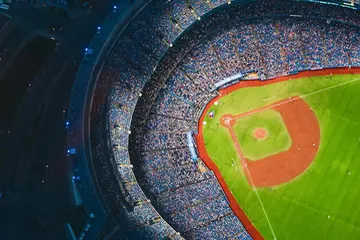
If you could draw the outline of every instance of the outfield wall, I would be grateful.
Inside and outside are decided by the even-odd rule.
[[[219,94],[209,102],[206,105],[201,114],[201,116],[198,122],[198,134],[196,138],[199,156],[203,161],[209,169],[213,171],[230,204],[230,206],[233,211],[243,224],[245,228],[251,236],[255,239],[263,239],[260,233],[255,227],[240,206],[233,195],[216,165],[211,159],[207,153],[204,140],[203,133],[203,122],[205,118],[208,111],[216,101],[220,100],[223,96],[244,87],[244,82],[246,81],[246,87],[253,86],[263,86],[272,83],[277,82],[281,82],[293,79],[304,78],[309,77],[330,75],[353,74],[360,74],[360,67],[345,67],[341,68],[329,68],[309,70],[302,71],[295,74],[283,76],[265,80],[245,80],[234,84],[223,89],[219,90]]]

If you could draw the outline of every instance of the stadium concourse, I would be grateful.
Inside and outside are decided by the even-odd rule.
[[[131,236],[141,236],[147,239],[243,239],[262,238],[253,225],[242,215],[232,209],[213,172],[199,159],[194,161],[187,146],[186,132],[197,129],[197,121],[206,103],[216,95],[216,91],[212,91],[214,84],[222,79],[241,73],[264,80],[289,73],[316,68],[360,66],[360,19],[354,2],[342,6],[302,1],[255,1],[193,0],[189,1],[151,1],[131,22],[119,36],[102,61],[102,67],[97,81],[91,108],[91,131],[92,159],[100,189],[111,212],[117,212],[117,222],[127,218],[126,232]]]

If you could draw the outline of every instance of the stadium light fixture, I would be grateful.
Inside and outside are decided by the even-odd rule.
[[[171,42],[169,46],[172,47],[173,45]]]
[[[85,48],[85,54],[88,55],[92,55],[93,53],[93,49],[89,48]]]

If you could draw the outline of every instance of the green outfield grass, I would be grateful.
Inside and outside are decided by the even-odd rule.
[[[211,119],[206,117],[203,132],[207,153],[218,167],[228,186],[241,207],[263,236],[267,239],[272,239],[273,235],[264,213],[264,208],[267,213],[269,221],[278,240],[287,239],[295,240],[316,239],[360,239],[360,95],[360,75],[334,75],[331,80],[327,77],[316,77],[293,80],[276,83],[261,87],[252,87],[240,89],[225,96],[219,100],[219,104],[211,107],[209,111],[215,110],[215,117]],[[263,204],[262,208],[254,189],[249,186],[232,141],[229,131],[218,123],[223,114],[237,115],[287,98],[292,96],[301,96],[311,107],[319,120],[321,135],[320,145],[316,158],[307,171],[294,180],[277,187],[256,189]],[[271,152],[288,147],[289,139],[280,136],[285,132],[280,126],[263,120],[271,117],[267,112],[266,116],[258,117],[254,116],[236,123],[234,127],[239,142],[245,147],[246,154],[256,159]],[[281,142],[275,147],[257,145],[258,154],[253,144],[258,144],[248,135],[246,127],[252,128],[264,124],[270,129],[272,135],[280,134],[274,140]]]
[[[250,160],[257,160],[278,153],[282,152],[290,148],[292,142],[291,138],[283,121],[280,113],[270,109],[257,113],[238,119],[233,127],[234,131],[242,149],[242,151],[245,157]],[[254,137],[254,131],[258,128],[264,128],[267,132],[267,137],[263,139],[258,139]]]

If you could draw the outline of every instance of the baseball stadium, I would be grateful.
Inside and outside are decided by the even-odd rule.
[[[78,160],[87,162],[88,174],[100,211],[91,203],[88,207],[95,215],[94,226],[84,238],[99,239],[106,233],[113,239],[240,239],[315,240],[360,239],[360,191],[357,186],[360,181],[360,97],[360,1],[241,0],[154,0],[133,9],[130,17],[120,24],[119,16],[109,18],[108,36],[99,38],[100,46],[92,48],[92,56],[82,62],[74,88],[70,108],[74,114],[80,109],[78,116],[71,118],[70,128],[80,127],[82,132],[68,141],[77,151]],[[82,98],[81,103],[87,105],[72,108],[76,98]],[[82,69],[89,77],[80,78]],[[114,9],[112,16],[121,12]],[[86,141],[90,147],[84,147]]]

